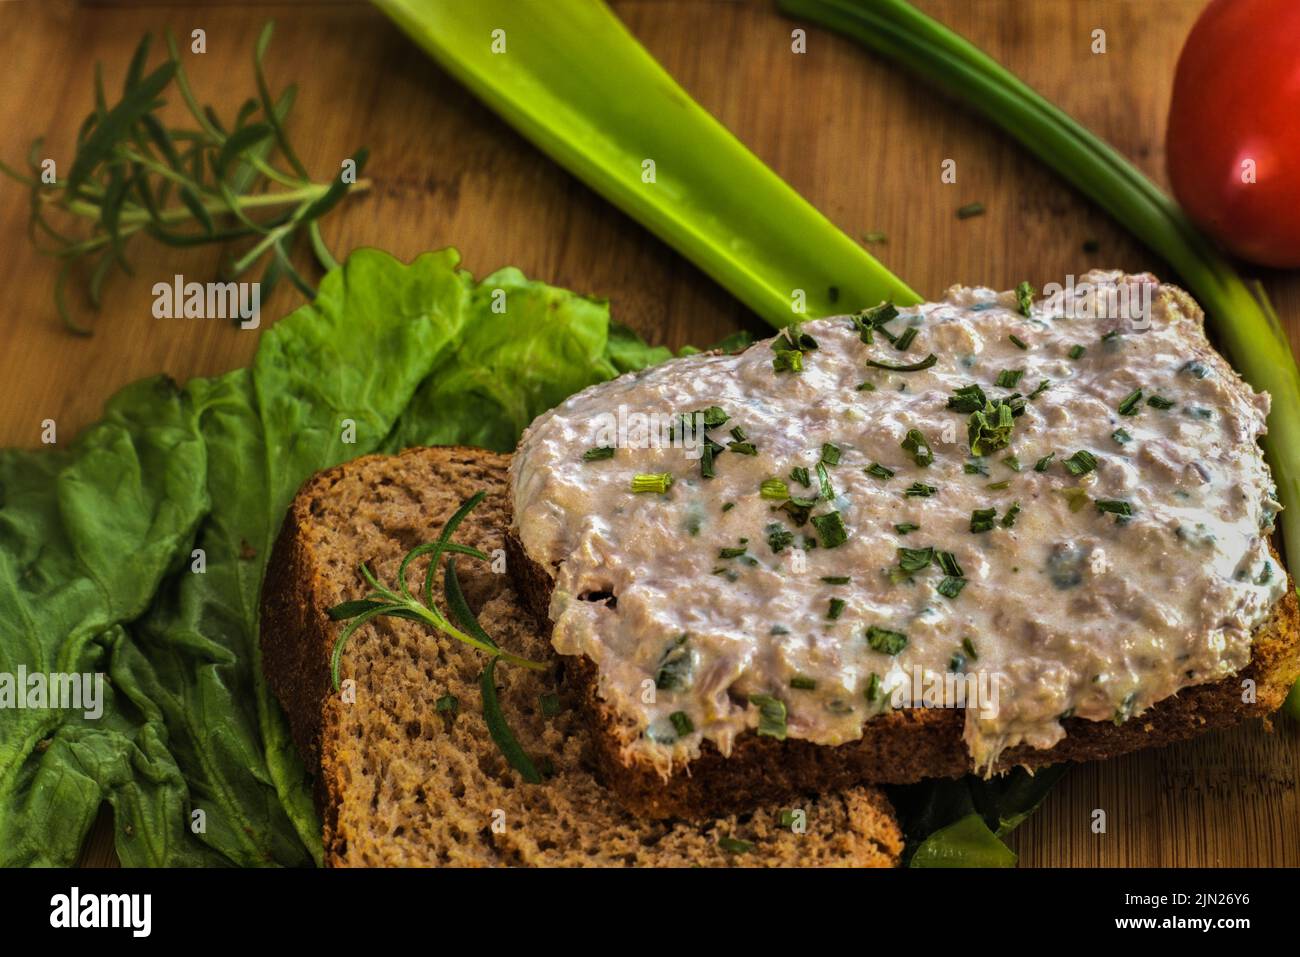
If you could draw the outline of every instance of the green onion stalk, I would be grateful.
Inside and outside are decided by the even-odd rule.
[[[1272,396],[1272,413],[1264,446],[1282,502],[1281,529],[1288,566],[1300,569],[1300,377],[1285,331],[1261,284],[1248,285],[1230,263],[1188,219],[1177,204],[1123,156],[969,42],[903,0],[778,0],[778,7],[789,16],[816,23],[846,35],[903,66],[991,120],[1105,210],[1169,264],[1206,311],[1214,333],[1235,366],[1252,386]],[[1287,701],[1292,713],[1300,717],[1300,688],[1298,684]]]
[[[553,0],[544,4],[510,0],[375,0],[377,6],[449,73],[551,157],[683,254],[766,321],[777,328],[799,319],[841,314],[889,300],[900,303],[920,302],[918,295],[785,183],[681,88],[600,0]]]

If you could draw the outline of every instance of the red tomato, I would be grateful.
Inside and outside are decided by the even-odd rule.
[[[1258,264],[1281,267],[1300,267],[1300,0],[1214,0],[1203,12],[1188,37],[1178,62],[1166,141],[1168,166],[1175,194],[1192,219],[1234,253]],[[1253,165],[1254,182],[1248,182]]]

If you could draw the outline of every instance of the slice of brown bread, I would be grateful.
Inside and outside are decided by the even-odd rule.
[[[866,723],[861,740],[831,747],[794,739],[779,740],[750,733],[739,735],[729,756],[723,756],[710,742],[688,767],[665,780],[651,764],[626,760],[623,748],[639,731],[610,708],[598,694],[595,664],[583,656],[568,663],[569,684],[589,719],[601,778],[627,808],[644,817],[705,818],[726,811],[784,800],[794,792],[835,790],[865,783],[900,784],[936,777],[956,777],[974,770],[962,737],[964,711],[956,709],[911,709],[887,712]],[[1121,725],[1075,718],[1063,722],[1068,735],[1050,750],[1015,747],[1004,753],[997,768],[1042,767],[1065,761],[1097,760],[1144,748],[1165,745],[1252,718],[1266,718],[1280,707],[1300,671],[1300,615],[1293,580],[1269,619],[1255,633],[1251,663],[1237,675],[1215,682],[1189,687]],[[516,537],[507,534],[509,565],[523,599],[541,626],[547,627],[552,575],[527,556]],[[1253,682],[1254,701],[1245,701],[1247,680]]]
[[[464,589],[484,628],[508,651],[556,663],[545,674],[501,665],[496,675],[502,707],[526,752],[554,768],[546,783],[529,786],[510,768],[489,735],[481,713],[478,679],[486,659],[478,652],[416,623],[382,617],[356,631],[343,657],[342,676],[355,682],[355,700],[350,704],[330,686],[328,656],[342,624],[328,620],[325,609],[369,591],[357,568],[365,560],[383,583],[392,583],[405,552],[433,538],[460,503],[481,489],[488,496],[461,526],[455,539],[491,553],[501,548],[508,517],[505,456],[468,448],[433,448],[359,459],[314,476],[297,494],[275,547],[263,591],[261,635],[265,673],[289,717],[297,747],[316,776],[316,798],[324,820],[325,862],[331,866],[511,865],[801,866],[894,866],[903,846],[888,800],[871,786],[756,808],[747,800],[739,811],[700,824],[640,819],[626,812],[591,775],[591,742],[576,695],[559,680],[564,664],[518,601],[509,579],[468,558],[456,561]],[[803,831],[781,824],[782,810],[803,810]],[[437,709],[436,702],[450,694],[460,703],[455,717]],[[549,717],[540,702],[543,694],[559,694],[559,711]],[[418,585],[426,566],[417,562],[411,582]]]

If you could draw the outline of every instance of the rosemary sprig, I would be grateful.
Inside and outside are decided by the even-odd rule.
[[[315,291],[290,260],[297,237],[304,234],[317,261],[327,270],[337,265],[321,237],[318,220],[354,189],[367,189],[367,180],[339,175],[329,182],[313,182],[288,142],[283,125],[297,94],[293,85],[273,100],[262,63],[274,29],[269,21],[260,33],[253,56],[257,96],[244,102],[228,127],[211,106],[201,107],[189,84],[174,37],[168,33],[166,61],[146,74],[152,38],[146,33],[131,59],[118,103],[108,105],[100,64],[95,71],[95,107],[82,123],[66,175],[46,183],[41,138],[34,141],[27,155],[28,175],[0,162],[0,171],[30,188],[29,236],[40,251],[62,261],[53,289],[56,306],[68,330],[87,336],[92,330],[74,320],[67,304],[66,285],[78,263],[88,266],[87,295],[94,310],[100,307],[104,282],[114,269],[132,275],[125,248],[140,233],[168,246],[185,247],[245,240],[247,247],[232,252],[221,274],[231,281],[264,260],[260,296],[267,299],[280,278],[287,278],[309,298]],[[165,126],[160,115],[169,86],[177,92],[196,123],[193,128]],[[369,154],[362,148],[350,158],[358,178]],[[275,149],[289,166],[288,172],[270,161]]]
[[[510,728],[498,701],[495,684],[495,667],[502,661],[532,670],[546,670],[547,664],[515,655],[500,648],[481,626],[465,598],[456,572],[453,554],[462,554],[490,563],[490,557],[477,549],[451,541],[451,536],[464,519],[486,496],[481,490],[463,503],[442,529],[436,541],[420,545],[408,552],[399,567],[396,591],[382,585],[364,562],[359,568],[372,590],[365,598],[341,603],[327,610],[331,620],[350,620],[336,640],[330,658],[333,687],[338,690],[341,684],[340,665],[349,638],[361,627],[373,619],[385,616],[415,621],[442,632],[487,655],[489,659],[479,679],[484,715],[490,735],[508,761],[528,783],[541,783],[542,777]],[[433,602],[433,586],[440,558],[448,554],[444,572],[444,596],[455,626]],[[413,594],[408,581],[407,571],[415,559],[429,555],[420,597]]]

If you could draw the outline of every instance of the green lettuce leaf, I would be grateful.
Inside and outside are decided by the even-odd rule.
[[[209,503],[203,483],[207,455],[192,402],[168,380],[160,378],[134,383],[109,401],[103,421],[85,431],[69,448],[44,451],[0,450],[0,672],[12,682],[21,667],[30,674],[104,673],[102,715],[87,719],[85,710],[0,707],[0,864],[70,864],[104,800],[114,805],[125,860],[149,859],[150,849],[134,850],[181,830],[184,781],[165,744],[166,732],[155,711],[138,707],[137,689],[123,671],[122,647],[129,642],[121,626],[144,612],[164,577],[180,562]]]
[[[105,418],[64,451],[0,451],[0,671],[106,671],[104,715],[91,720],[74,711],[0,709],[0,864],[70,864],[104,800],[114,806],[118,854],[127,865],[308,864],[320,854],[320,826],[284,718],[261,678],[256,612],[265,562],[291,496],[313,472],[372,451],[429,443],[467,443],[508,450],[531,418],[587,385],[669,356],[610,324],[606,303],[555,289],[506,268],[476,284],[451,249],[424,255],[407,266],[375,250],[360,250],[323,279],[317,299],[266,330],[251,368],[188,383],[182,391],[160,378],[135,384],[110,401]]]

